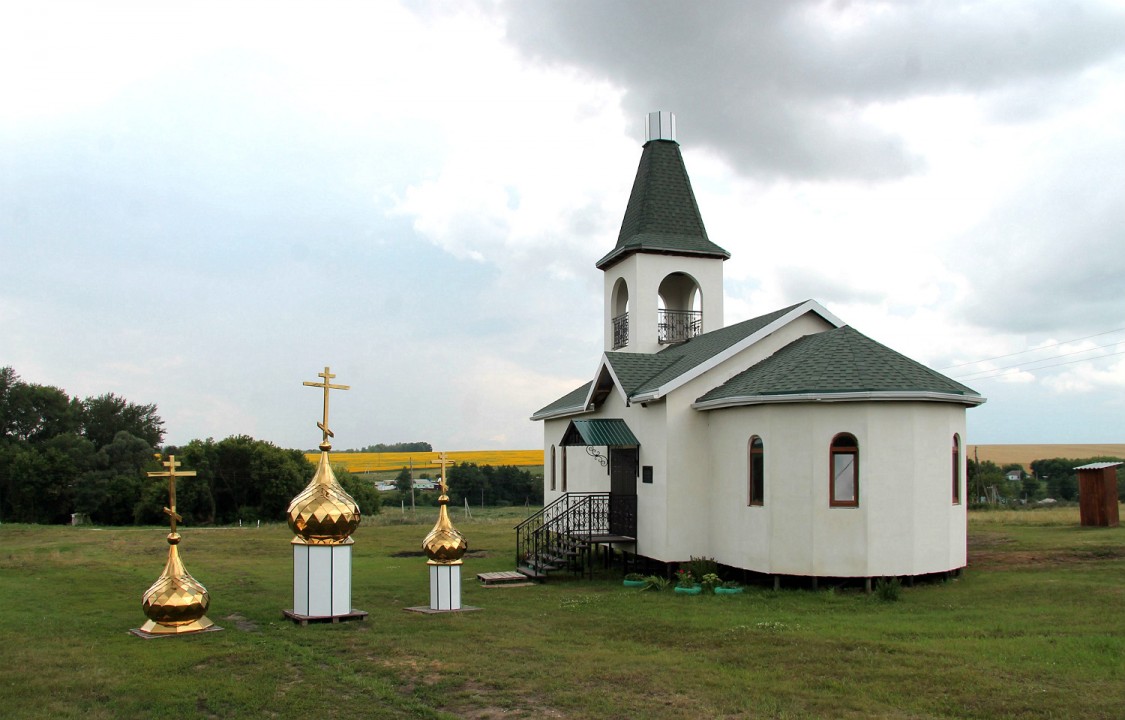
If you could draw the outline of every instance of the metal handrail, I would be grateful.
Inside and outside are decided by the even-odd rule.
[[[537,571],[545,556],[561,556],[565,551],[564,545],[574,538],[584,538],[588,546],[594,536],[610,534],[615,525],[635,533],[636,523],[636,496],[612,496],[607,492],[588,492],[584,493],[567,493],[517,525],[516,561],[517,567],[525,565]]]
[[[702,311],[679,311],[663,309],[658,311],[658,343],[667,344],[682,342],[701,334],[702,330]]]
[[[613,328],[613,349],[617,349],[628,345],[629,339],[629,314],[627,312],[612,318]]]
[[[582,509],[588,509],[592,498],[608,497],[610,493],[566,493],[516,526],[517,537],[516,558],[517,566],[524,563],[530,565],[539,562],[542,557],[560,549],[562,537],[584,534],[588,537],[595,533],[590,520],[591,514],[587,511],[584,515]]]

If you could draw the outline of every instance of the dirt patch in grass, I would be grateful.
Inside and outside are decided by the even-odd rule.
[[[1012,540],[999,534],[982,534],[977,537],[971,537],[969,543],[969,566],[975,568],[1006,569],[1016,569],[1032,567],[1059,567],[1125,558],[1125,547],[1101,547],[1086,549],[1062,548],[1055,550],[1048,549],[1026,550],[1006,549],[1012,545]]]
[[[534,696],[530,694],[521,697],[519,703],[509,706],[501,706],[489,701],[494,695],[492,689],[474,681],[466,681],[457,692],[454,700],[443,705],[442,709],[466,720],[511,720],[517,718],[563,718],[569,715],[554,708],[547,707],[537,702]]]
[[[233,624],[239,630],[247,632],[257,632],[259,628],[258,624],[248,619],[244,616],[238,613],[234,613],[225,617],[228,622]]]

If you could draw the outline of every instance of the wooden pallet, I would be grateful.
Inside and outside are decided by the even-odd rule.
[[[299,614],[291,610],[282,610],[282,614],[283,618],[288,619],[302,626],[306,626],[310,623],[337,623],[358,620],[363,620],[367,617],[368,613],[364,611],[354,609],[349,613],[332,616],[310,616]]]
[[[531,585],[535,584],[532,577],[520,572],[510,571],[499,571],[493,572],[478,573],[476,577],[484,587],[517,587]]]

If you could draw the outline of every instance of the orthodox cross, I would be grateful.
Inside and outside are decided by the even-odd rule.
[[[318,422],[317,425],[323,432],[322,445],[328,445],[328,437],[334,437],[334,433],[328,428],[329,408],[329,389],[346,390],[350,389],[349,385],[335,384],[331,384],[329,381],[337,376],[331,373],[329,366],[325,366],[324,372],[317,375],[325,380],[320,383],[308,381],[303,382],[303,386],[318,387],[323,388],[323,422]]]
[[[445,469],[447,465],[454,464],[449,460],[446,452],[443,451],[438,453],[438,457],[434,462],[439,465],[441,474],[441,482],[440,480],[441,491],[444,495],[447,491],[447,485],[445,477]]]
[[[176,534],[176,521],[182,521],[182,517],[176,511],[176,492],[175,481],[177,477],[189,477],[196,476],[196,471],[177,471],[177,468],[183,464],[176,461],[174,455],[170,455],[168,461],[162,462],[167,471],[148,472],[147,477],[169,477],[169,491],[170,507],[164,507],[162,511],[170,517],[171,533]]]

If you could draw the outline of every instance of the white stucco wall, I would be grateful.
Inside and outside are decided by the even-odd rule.
[[[966,565],[966,507],[952,504],[951,446],[954,432],[965,438],[964,408],[953,404],[917,402],[795,403],[711,411],[708,432],[716,466],[712,481],[709,533],[710,554],[722,563],[765,573],[849,577],[922,574],[956,569]],[[840,432],[852,433],[859,443],[859,507],[829,507],[829,448],[833,437]],[[746,446],[751,435],[761,436],[765,445],[764,506],[748,507]]]

